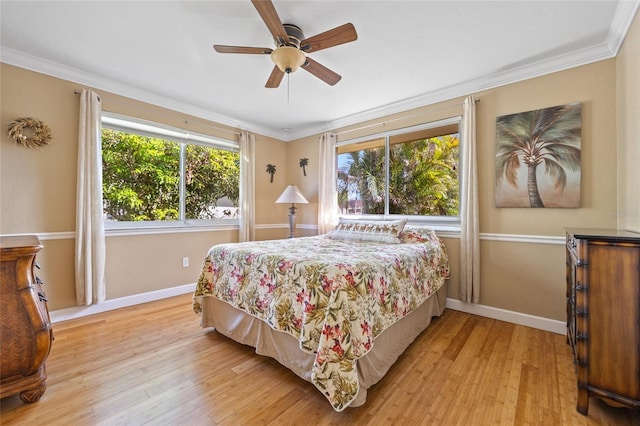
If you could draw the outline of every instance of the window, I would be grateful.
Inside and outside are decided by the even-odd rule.
[[[459,193],[458,165],[459,161],[459,131],[460,117],[414,127],[338,143],[337,152],[338,169],[337,190],[340,215],[394,215],[426,217],[459,218]]]
[[[111,228],[122,226],[177,225],[193,224],[237,223],[239,191],[239,148],[236,142],[220,140],[204,135],[105,113],[102,122],[103,205],[106,227]]]

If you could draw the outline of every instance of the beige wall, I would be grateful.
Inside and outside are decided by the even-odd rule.
[[[75,86],[71,83],[29,72],[2,64],[0,70],[2,92],[0,116],[2,127],[0,134],[0,165],[0,194],[2,202],[0,206],[0,233],[57,232],[73,231],[75,226],[75,186],[77,150],[78,114],[78,96],[74,95]],[[46,147],[29,149],[16,144],[7,137],[7,125],[17,117],[33,117],[41,120],[51,128],[53,142]]]
[[[42,236],[44,248],[37,258],[43,269],[38,273],[45,282],[51,311],[75,306],[74,261],[75,201],[79,97],[73,91],[83,88],[77,84],[1,63],[0,85],[2,92],[0,119],[3,129],[0,136],[0,234],[36,233]],[[216,243],[237,241],[237,230],[212,231],[148,235],[108,235],[106,243],[106,268],[107,300],[173,287],[196,282],[206,250]],[[286,143],[257,134],[256,149],[256,223],[264,226],[256,232],[257,239],[280,238],[287,236],[287,206],[273,204],[287,183]],[[238,130],[98,90],[103,101],[103,110],[137,117],[227,139],[235,139]],[[9,122],[17,117],[36,117],[51,127],[53,141],[49,146],[31,150],[18,145],[7,137],[6,129]],[[273,185],[269,183],[266,166],[269,162],[278,165]],[[182,257],[189,257],[190,267],[182,268]]]
[[[274,203],[289,183],[289,176],[290,172],[287,166],[288,156],[287,143],[259,135],[256,140],[256,151],[255,158],[256,204],[255,208],[256,222],[256,231],[255,236],[257,240],[278,239],[289,236],[288,222],[288,205]],[[273,179],[273,183],[270,182],[270,175],[266,171],[267,164],[272,164],[276,166],[276,172]]]
[[[637,14],[616,60],[617,70],[616,77],[618,102],[617,126],[618,136],[618,196],[617,215],[619,228],[633,231],[640,232],[640,90],[640,14]]]
[[[616,227],[640,231],[638,184],[640,180],[638,130],[639,102],[639,25],[637,16],[619,57],[478,93],[477,123],[482,277],[481,304],[558,320],[565,320],[564,248],[560,241],[566,226]],[[0,134],[0,234],[37,233],[44,236],[44,248],[39,258],[52,310],[74,306],[73,256],[75,220],[75,194],[78,97],[73,93],[80,85],[1,64],[1,120],[4,130]],[[494,207],[495,121],[497,116],[577,101],[582,102],[582,206],[578,209],[499,209]],[[206,249],[216,243],[238,240],[235,229],[211,232],[126,236],[108,236],[107,241],[107,297],[116,298],[195,282]],[[288,143],[258,135],[256,147],[256,239],[283,238],[287,236],[287,205],[276,205],[274,201],[288,184],[296,184],[309,200],[309,204],[298,206],[296,235],[314,235],[317,218],[318,148],[316,135]],[[108,93],[102,93],[104,109],[226,138],[230,138],[227,127]],[[51,127],[54,138],[52,145],[39,149],[27,149],[16,145],[6,137],[6,125],[15,117],[31,116],[41,119]],[[461,114],[461,98],[385,117],[385,129],[399,128]],[[452,274],[448,296],[457,298],[459,239],[450,236],[444,239],[451,257]],[[343,139],[379,132],[384,127],[367,121],[338,131],[361,129],[339,136]],[[278,167],[273,183],[269,183],[266,167],[270,163]],[[300,158],[308,158],[307,176],[303,177],[299,162]],[[181,257],[191,257],[189,268],[181,268]],[[536,239],[538,235],[556,237],[557,242]],[[520,237],[517,242],[510,241],[514,235]],[[611,212],[631,212],[623,216]]]
[[[565,254],[562,240],[566,227],[616,227],[616,218],[608,212],[616,210],[616,61],[612,59],[478,93],[477,116],[478,172],[481,244],[481,291],[480,304],[562,321],[565,317]],[[582,101],[582,201],[580,209],[552,209],[496,208],[494,202],[495,170],[495,130],[496,118],[502,115],[565,104]],[[341,140],[454,116],[462,113],[462,98],[408,111],[371,122],[361,123],[339,131]],[[459,238],[444,238],[449,251],[452,271],[448,292],[449,297],[458,299]],[[317,148],[317,136],[291,143],[290,151],[310,153]],[[317,184],[308,183],[309,187],[317,191]],[[375,122],[385,122],[385,125],[372,126]],[[349,129],[361,129],[346,133]]]
[[[296,236],[317,235],[317,228],[311,229],[300,228],[300,226],[317,225],[318,199],[318,178],[319,174],[318,161],[319,154],[318,137],[314,136],[299,140],[295,143],[288,143],[287,148],[288,159],[287,164],[289,171],[290,183],[297,186],[309,202],[309,204],[303,205],[297,205],[296,218],[296,222],[299,226],[296,230]],[[307,176],[304,176],[303,171],[299,164],[301,158],[307,158],[309,163],[306,169]]]
[[[480,192],[481,232],[495,233],[562,236],[566,226],[615,227],[617,221],[606,212],[616,209],[616,145],[615,60],[611,59],[503,87],[479,94],[481,100],[477,112],[477,123],[479,178]],[[495,122],[497,116],[563,104],[573,102],[582,102],[581,208],[577,209],[530,209],[494,208],[495,162]]]

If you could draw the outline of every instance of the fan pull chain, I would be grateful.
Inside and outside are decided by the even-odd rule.
[[[290,103],[290,73],[287,73],[287,104],[289,107]]]

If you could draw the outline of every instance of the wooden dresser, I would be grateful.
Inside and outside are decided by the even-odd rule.
[[[594,229],[568,229],[566,234],[567,286],[567,339],[572,348],[576,367],[578,388],[577,411],[583,414],[588,414],[589,396],[598,397],[612,405],[640,408],[640,234],[625,231]]]
[[[48,356],[53,338],[45,295],[40,280],[35,276],[36,255],[42,247],[38,238],[34,236],[21,236],[19,237],[0,237],[0,399],[20,392],[22,402],[31,403],[39,400],[46,389],[46,374],[45,361]]]

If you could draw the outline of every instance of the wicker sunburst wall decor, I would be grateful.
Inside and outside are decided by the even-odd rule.
[[[31,148],[44,146],[50,143],[51,139],[51,131],[49,127],[41,121],[37,119],[28,117],[14,119],[8,126],[8,135],[18,144]]]

